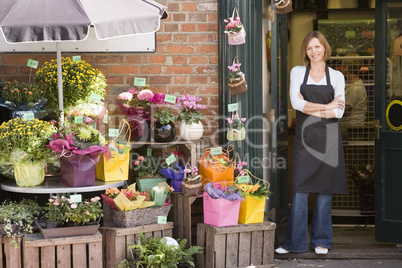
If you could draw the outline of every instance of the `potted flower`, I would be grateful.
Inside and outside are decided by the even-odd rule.
[[[228,86],[230,87],[230,91],[231,95],[237,95],[243,93],[247,91],[247,84],[246,82],[244,73],[240,70],[241,64],[236,56],[233,61],[232,65],[228,66],[228,68],[229,72],[227,77],[228,81]]]
[[[237,8],[235,7],[232,14],[232,17],[223,20],[226,24],[224,29],[224,33],[228,35],[228,41],[229,45],[240,45],[245,43],[245,39],[246,33],[240,19]]]
[[[245,138],[245,132],[244,123],[246,120],[246,118],[240,118],[237,112],[233,113],[231,117],[226,118],[227,123],[226,123],[228,130],[227,135],[227,139],[230,141],[237,141],[244,140]]]
[[[156,238],[158,237],[145,237],[143,233],[140,233],[140,238],[135,244],[128,247],[128,249],[134,253],[134,259],[130,260],[125,259],[121,261],[118,267],[120,268],[141,267],[195,267],[194,259],[193,255],[195,254],[202,253],[202,247],[196,246],[186,247],[187,239],[178,239],[176,240],[170,237]]]
[[[184,176],[182,184],[182,192],[184,196],[192,196],[201,195],[202,177],[202,176],[198,174],[199,171],[197,167],[193,166],[192,166],[188,163],[187,165],[186,163],[186,167],[184,170]]]
[[[361,165],[353,165],[351,173],[352,178],[355,185],[359,187],[360,203],[360,209],[362,214],[367,214],[367,212],[371,212],[375,210],[375,174],[374,170],[375,166],[373,162],[373,164]]]
[[[103,74],[98,69],[94,68],[84,60],[78,61],[74,61],[70,58],[64,57],[62,58],[63,78],[63,97],[64,107],[73,107],[80,103],[92,103],[91,93],[97,94],[103,98],[105,94],[106,80]],[[57,60],[51,60],[50,62],[46,62],[42,67],[37,70],[35,77],[37,83],[41,83],[46,87],[45,96],[54,107],[58,107],[58,88],[57,65]]]
[[[5,86],[0,92],[0,106],[4,107],[10,110],[11,119],[18,117],[23,118],[26,113],[30,112],[34,114],[35,118],[41,119],[45,117],[49,112],[44,108],[48,101],[43,97],[45,88],[44,88],[43,84],[39,84],[33,83],[28,84],[14,80],[15,81],[10,82],[10,81],[5,82]]]
[[[239,218],[239,223],[246,224],[263,222],[264,218],[265,204],[265,200],[272,194],[269,190],[270,184],[252,175],[250,171],[246,169],[246,170],[242,169],[237,177],[234,185],[235,189],[234,191],[239,192],[243,198],[240,205]],[[246,163],[240,161],[240,165],[236,166],[241,168]],[[253,177],[258,181],[255,183],[253,183],[252,178]]]
[[[52,197],[48,199],[48,203],[46,203],[47,207],[45,209],[46,212],[43,217],[46,221],[46,228],[50,229],[51,228],[56,228],[56,227],[64,225],[66,221],[66,215],[65,215],[70,205],[73,203],[72,200],[62,195],[63,196],[52,196]]]
[[[96,196],[93,198],[76,203],[71,203],[67,208],[65,215],[66,220],[67,224],[78,225],[94,224],[98,224],[99,220],[103,216],[103,212],[102,205],[100,201],[100,197]]]
[[[123,114],[129,117],[127,120],[129,122],[131,130],[131,136],[132,140],[139,141],[145,141],[149,140],[150,124],[151,119],[150,112],[148,105],[149,103],[149,99],[153,98],[154,93],[149,89],[149,85],[147,85],[143,88],[139,87],[132,87],[127,91],[119,94],[116,99],[116,103],[119,107]]]
[[[186,94],[179,98],[177,106],[182,109],[178,117],[178,121],[180,122],[179,129],[179,136],[185,140],[196,140],[200,139],[203,135],[203,125],[201,121],[203,117],[203,115],[199,109],[205,109],[207,106],[200,104],[202,98],[188,95],[190,94]]]
[[[78,124],[67,124],[60,129],[59,129],[57,133],[50,136],[48,145],[45,145],[52,149],[57,156],[60,157],[61,179],[62,184],[71,187],[93,186],[95,183],[95,169],[99,154],[107,151],[106,141],[102,134],[91,126],[84,123],[80,123]]]
[[[45,146],[49,138],[56,130],[50,123],[38,119],[28,120],[16,118],[3,123],[0,127],[0,169],[2,174],[10,178],[15,178],[17,186],[35,186],[41,184],[45,177],[45,167],[46,163],[52,156],[51,150]]]
[[[24,236],[29,233],[33,233],[33,225],[34,221],[43,211],[42,207],[34,200],[23,199],[19,202],[12,201],[8,202],[3,202],[0,206],[0,236],[4,236],[12,238],[11,242],[17,247],[16,241],[16,237]]]
[[[153,114],[152,112],[153,128],[154,140],[157,142],[171,142],[175,137],[176,133],[176,129],[174,123],[176,119],[175,115],[169,106],[171,104],[164,101],[166,95],[162,93],[155,93],[153,97],[148,100],[153,104]]]

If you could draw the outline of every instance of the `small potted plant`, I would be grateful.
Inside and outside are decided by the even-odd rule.
[[[17,247],[16,240],[17,237],[25,236],[27,234],[33,232],[33,224],[35,219],[43,212],[43,208],[34,200],[23,199],[19,202],[12,201],[8,202],[5,202],[0,205],[0,236],[4,235],[12,238],[11,242]]]
[[[245,74],[240,70],[241,64],[236,56],[233,61],[232,65],[228,66],[228,68],[229,72],[227,77],[228,81],[228,86],[230,87],[230,91],[231,95],[237,95],[243,93],[247,91],[247,85],[245,77]]]
[[[133,163],[133,170],[132,174],[133,174],[139,190],[142,191],[146,191],[146,189],[150,189],[154,186],[161,182],[167,181],[162,176],[159,168],[161,165],[161,157],[138,156]]]
[[[43,217],[46,221],[46,228],[50,229],[51,228],[57,228],[58,226],[62,226],[65,224],[66,220],[66,215],[65,215],[67,211],[69,206],[73,203],[71,200],[64,196],[52,196],[48,201],[47,206],[45,209],[46,213]]]
[[[235,7],[232,14],[232,17],[223,20],[226,24],[224,29],[224,33],[228,36],[228,41],[229,45],[240,45],[245,43],[245,39],[246,33],[240,19],[237,8]]]
[[[170,237],[156,238],[158,237],[145,237],[141,232],[140,238],[134,245],[130,245],[128,249],[134,253],[134,259],[130,260],[125,259],[119,264],[118,268],[143,267],[195,267],[194,259],[193,255],[195,254],[202,253],[202,247],[197,246],[193,246],[186,248],[187,239],[178,239],[176,240]]]
[[[23,118],[25,114],[30,112],[33,113],[35,118],[41,119],[45,117],[49,112],[46,108],[47,100],[43,97],[45,88],[43,84],[32,83],[28,84],[14,80],[5,82],[5,86],[0,92],[0,106],[4,107],[10,110],[11,119],[18,117]]]
[[[93,198],[76,203],[71,203],[67,208],[65,215],[66,221],[68,225],[69,223],[74,226],[78,225],[95,224],[99,223],[100,219],[103,215],[102,205],[100,201],[100,197],[96,196]]]
[[[230,141],[237,141],[244,140],[245,138],[245,132],[244,123],[246,120],[246,118],[240,118],[237,112],[234,112],[231,117],[226,118],[228,131],[227,134],[227,139]]]
[[[153,104],[154,110],[152,115],[154,140],[157,142],[171,142],[175,138],[176,132],[176,128],[174,124],[176,117],[175,115],[169,106],[171,104],[164,101],[166,95],[162,93],[155,93],[153,97],[148,100]]]
[[[202,98],[194,96],[190,96],[189,94],[185,94],[185,95],[179,98],[177,106],[182,110],[177,118],[180,123],[179,128],[179,134],[182,139],[187,140],[196,140],[200,139],[203,135],[203,125],[201,121],[203,117],[203,115],[199,109],[205,109],[207,106],[200,104]]]
[[[355,185],[359,187],[360,202],[360,206],[361,214],[364,215],[375,210],[375,174],[374,170],[375,166],[373,162],[372,164],[362,165],[353,165],[351,173],[352,178]]]
[[[52,153],[50,149],[45,146],[49,138],[56,130],[50,123],[39,119],[27,120],[19,118],[15,118],[3,123],[0,127],[0,158],[3,159],[0,163],[0,172],[7,177],[15,179],[18,186],[26,187],[39,185],[44,181],[45,175],[45,166],[47,161],[52,158]]]
[[[202,177],[202,176],[198,174],[198,168],[187,163],[184,172],[185,173],[182,184],[182,192],[184,196],[190,196],[201,195]]]

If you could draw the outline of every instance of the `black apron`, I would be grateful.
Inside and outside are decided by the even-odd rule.
[[[341,134],[337,118],[326,119],[308,115],[298,111],[296,113],[296,125],[293,155],[292,174],[292,192],[310,193],[344,194],[347,192],[346,181],[346,174]],[[326,65],[326,77],[327,85],[307,85],[310,68],[307,67],[303,83],[299,89],[305,100],[313,103],[328,104],[334,99],[334,90],[331,84],[330,79],[329,70]]]

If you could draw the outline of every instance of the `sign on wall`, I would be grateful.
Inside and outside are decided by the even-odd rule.
[[[64,52],[155,52],[156,48],[156,33],[143,34],[124,37],[120,37],[104,40],[97,40],[95,31],[93,27],[90,27],[88,38],[86,40],[73,42],[69,41],[61,41],[61,51]],[[10,44],[5,41],[4,36],[0,33],[0,52],[56,52],[56,43],[54,42],[21,43],[15,44]]]

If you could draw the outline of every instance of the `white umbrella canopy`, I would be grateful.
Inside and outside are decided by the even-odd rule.
[[[61,55],[61,49],[60,42],[77,41],[85,40],[88,37],[89,29],[92,25],[95,29],[96,35],[99,40],[134,35],[156,32],[159,28],[161,19],[167,18],[166,7],[152,0],[1,0],[0,15],[0,29],[6,41],[10,43],[56,42],[57,51],[58,75],[59,108],[61,119],[63,121],[63,101]]]

